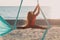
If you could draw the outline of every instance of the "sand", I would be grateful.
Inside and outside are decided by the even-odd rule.
[[[40,40],[41,39],[43,34],[45,30],[39,29],[34,29],[28,28],[30,29],[17,29],[11,32],[3,37],[1,38],[4,40]],[[47,34],[46,35],[45,40],[60,40],[60,27],[59,26],[57,27],[52,27],[49,29]],[[1,40],[1,39],[0,38],[0,40]]]

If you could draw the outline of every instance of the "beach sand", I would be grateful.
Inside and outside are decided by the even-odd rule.
[[[40,40],[41,39],[43,34],[45,30],[39,29],[34,29],[28,28],[30,29],[18,29],[14,30],[8,34],[3,37],[2,38],[2,39],[0,39],[1,40],[3,39],[3,40]],[[52,26],[48,31],[48,33],[46,35],[45,40],[60,40],[60,26]]]

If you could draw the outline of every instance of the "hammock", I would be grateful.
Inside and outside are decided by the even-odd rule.
[[[17,19],[18,21],[19,12],[20,12],[23,0],[21,0],[21,2],[19,8],[17,15],[16,20],[14,24],[14,26],[11,26],[8,22],[4,20],[2,16],[0,16],[0,36],[3,36],[16,29]]]
[[[21,0],[21,2],[19,8],[17,15],[16,20],[14,24],[14,26],[12,26],[0,16],[0,36],[3,36],[16,29],[16,26],[19,15],[21,8],[23,0]],[[42,10],[41,11],[41,12],[48,26],[48,29],[44,30],[46,31],[44,32],[41,40],[44,40],[45,38],[46,33],[47,35],[48,30],[51,26],[48,22]],[[39,1],[37,0],[38,5],[39,3]],[[41,8],[40,7],[40,9],[41,9]],[[12,27],[13,27],[13,28],[12,29]],[[21,28],[22,28],[22,27],[21,26]]]
[[[51,27],[51,26],[48,21],[44,14],[44,13],[40,7],[40,9],[42,14],[47,24],[48,28],[46,29],[45,30],[43,34],[41,39],[39,40],[44,40],[46,35],[48,31]],[[37,4],[39,4],[39,0],[37,0]]]

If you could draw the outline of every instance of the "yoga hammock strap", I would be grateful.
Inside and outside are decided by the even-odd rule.
[[[10,32],[14,29],[16,29],[16,24],[18,19],[19,13],[21,9],[21,7],[23,0],[21,0],[21,2],[18,12],[16,19],[14,26],[14,28],[12,28],[12,26],[5,20],[0,16],[0,36],[4,36],[4,35],[9,33]]]
[[[16,19],[14,25],[14,29],[16,29],[17,19],[18,21],[19,14],[21,10],[21,5],[22,7],[23,0],[21,0],[21,2],[19,8]]]
[[[7,34],[12,31],[12,27],[11,29],[12,26],[5,20],[0,16],[0,37],[5,35],[6,34]]]
[[[51,26],[48,21],[43,12],[41,9],[40,7],[40,9],[42,14],[48,26],[48,30]]]
[[[46,33],[47,34],[49,28],[50,30],[51,26],[47,20],[42,10],[40,9],[43,16],[48,26],[48,27],[44,32],[41,40],[44,40],[45,38]]]
[[[51,26],[45,16],[42,10],[41,11],[41,7],[40,9],[42,14],[48,26],[48,27],[44,32],[42,37],[41,40],[44,40],[45,38],[46,33],[47,34],[49,28],[50,30]],[[39,4],[39,0],[37,0],[37,4]]]

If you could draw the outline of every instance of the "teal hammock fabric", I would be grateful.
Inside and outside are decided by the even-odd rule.
[[[0,36],[2,36],[8,33],[12,30],[11,27],[11,25],[7,22],[0,16]]]
[[[17,15],[16,20],[14,24],[14,29],[16,29],[17,19],[18,21],[19,14],[21,10],[21,5],[22,7],[23,0],[21,0],[21,2],[19,8]]]
[[[16,25],[18,18],[21,8],[23,0],[21,0],[21,2],[19,8],[17,15],[16,20],[14,24],[14,26],[11,26],[6,20],[5,21],[1,15],[0,17],[0,37],[5,35],[14,30],[15,28],[16,30]],[[13,29],[13,27],[14,27],[14,28]]]
[[[42,37],[41,40],[44,40],[46,35],[48,31],[51,27],[51,26],[47,20],[42,10],[41,11],[41,7],[40,9],[42,14],[46,22],[48,27],[44,32]]]
[[[40,9],[42,14],[46,22],[48,27],[44,32],[41,39],[39,40],[45,40],[46,35],[48,31],[51,27],[51,26],[45,16],[42,10],[41,11],[41,7]],[[39,0],[37,0],[37,4],[39,4]]]
[[[16,29],[16,26],[19,15],[21,8],[21,7],[23,0],[21,0],[21,1],[18,12],[15,23],[14,22],[14,26],[12,26],[0,16],[0,36],[3,36],[7,34],[13,30],[14,29]],[[46,33],[47,34],[49,28],[51,27],[46,18],[43,12],[42,11],[41,9],[42,14],[44,18],[47,23],[48,27],[48,29],[46,29],[43,35],[41,40],[44,40],[45,38]],[[11,28],[14,27],[13,29]]]

